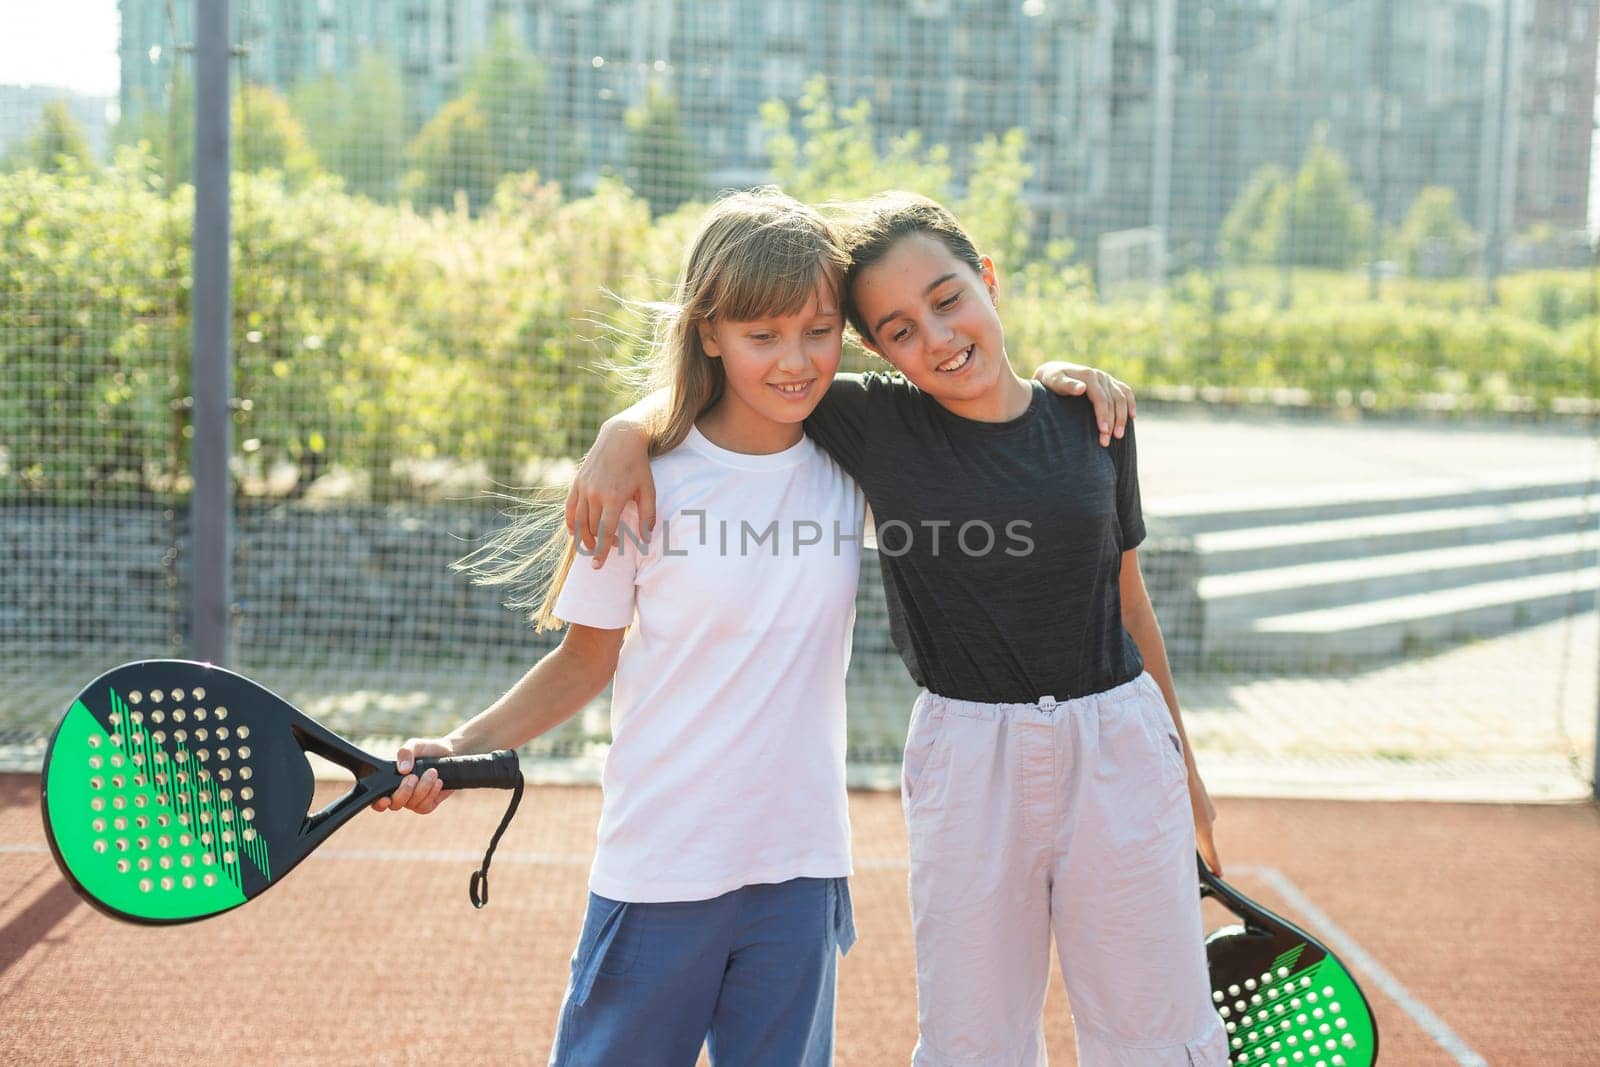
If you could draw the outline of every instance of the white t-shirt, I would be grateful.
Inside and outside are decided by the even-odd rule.
[[[865,501],[856,484],[809,438],[772,455],[746,455],[721,449],[693,428],[683,445],[652,462],[659,522],[646,550],[641,550],[636,511],[627,511],[622,541],[598,571],[583,554],[575,560],[554,611],[567,622],[601,628],[631,627],[622,645],[612,696],[612,743],[603,774],[603,804],[590,888],[603,897],[633,902],[706,900],[745,885],[849,875],[851,868],[845,773],[845,674],[850,653]]]

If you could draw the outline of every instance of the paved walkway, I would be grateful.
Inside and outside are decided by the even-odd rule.
[[[1385,419],[1351,423],[1325,417],[1218,414],[1146,403],[1137,427],[1141,488],[1148,507],[1155,512],[1190,507],[1215,496],[1269,501],[1285,493],[1297,494],[1312,488],[1361,490],[1377,484],[1452,481],[1471,482],[1483,477],[1574,468],[1600,476],[1600,443],[1589,426],[1576,420],[1548,427],[1509,423],[1465,427],[1423,420]]]
[[[1600,697],[1600,631],[1593,611],[1349,677],[1331,678],[1180,678],[1189,729],[1218,792],[1249,795],[1279,794],[1462,799],[1551,799],[1587,795],[1593,776],[1596,710]],[[1564,472],[1600,479],[1600,439],[1582,422],[1549,427],[1510,423],[1464,427],[1424,420],[1382,420],[1352,423],[1320,417],[1242,416],[1147,405],[1139,426],[1141,484],[1152,515],[1207,509],[1218,504],[1263,506],[1308,495],[1359,496],[1400,486],[1442,492],[1444,486]]]

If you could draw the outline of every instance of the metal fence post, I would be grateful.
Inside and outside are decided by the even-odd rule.
[[[230,158],[230,0],[195,0],[195,207],[193,237],[192,469],[193,485],[190,510],[192,546],[190,645],[195,658],[220,664],[228,661],[230,612],[232,599],[232,498],[229,469],[231,451],[230,402],[231,395]]]

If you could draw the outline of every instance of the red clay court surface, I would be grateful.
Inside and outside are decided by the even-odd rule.
[[[467,899],[467,880],[504,808],[505,795],[459,794],[433,816],[363,814],[265,896],[225,916],[182,927],[140,928],[111,921],[78,900],[59,875],[42,836],[36,776],[0,775],[0,1044],[11,1063],[40,1064],[541,1063],[545,1061],[585,898],[586,867],[600,800],[595,788],[531,788],[494,861],[490,906],[474,912]],[[1343,948],[1378,1013],[1384,1065],[1489,1064],[1600,1065],[1600,810],[1593,806],[1488,806],[1223,799],[1218,832],[1234,884]],[[843,1067],[906,1064],[915,1038],[913,959],[905,890],[904,837],[896,795],[860,792],[852,797],[857,863],[853,886],[860,943],[840,967],[837,1062]],[[1066,1001],[1056,980],[1046,1010],[1052,1063],[1075,1063]]]

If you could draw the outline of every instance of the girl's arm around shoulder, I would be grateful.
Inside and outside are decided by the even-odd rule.
[[[1136,414],[1136,400],[1131,387],[1108,373],[1089,366],[1060,361],[1050,361],[1038,366],[1033,377],[1059,395],[1070,396],[1085,395],[1093,406],[1101,446],[1108,446],[1113,438],[1122,438],[1128,428],[1128,423]]]
[[[570,624],[561,644],[545,656],[495,703],[442,738],[409,739],[396,753],[397,770],[406,777],[392,795],[378,799],[372,806],[378,811],[407,809],[426,815],[450,795],[431,768],[420,777],[410,774],[415,758],[462,755],[512,749],[563,724],[603,691],[614,675],[625,631]]]
[[[623,509],[630,501],[637,505],[642,533],[648,534],[655,525],[656,496],[649,454],[651,442],[669,407],[666,391],[658,390],[607,420],[577,471],[566,501],[566,527],[592,557],[592,566],[599,569],[615,545]]]

